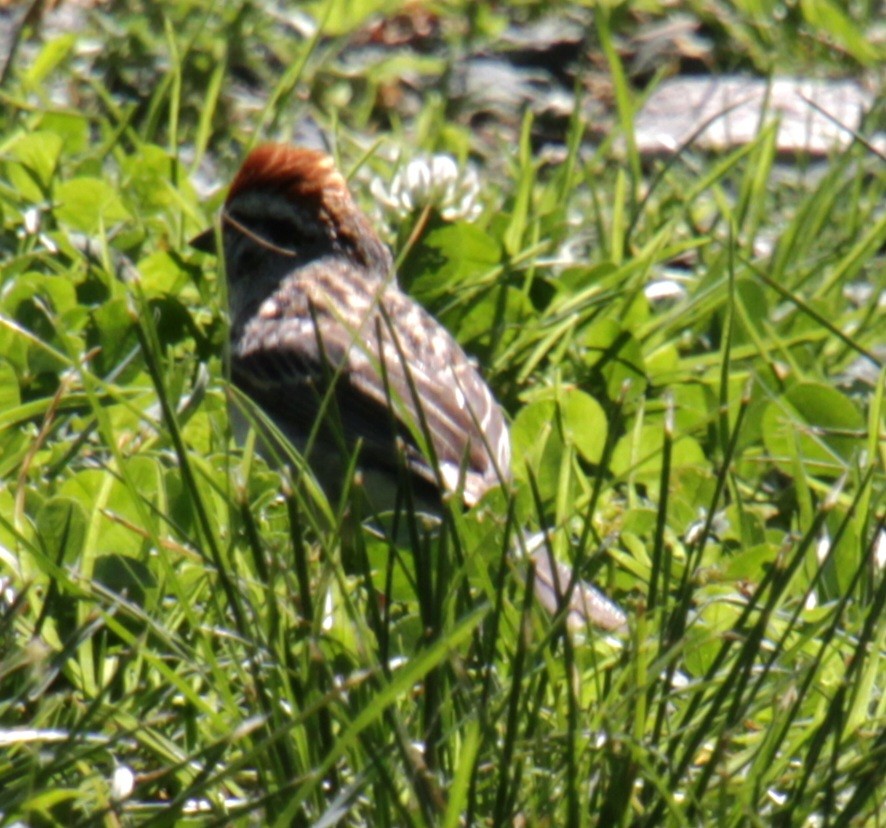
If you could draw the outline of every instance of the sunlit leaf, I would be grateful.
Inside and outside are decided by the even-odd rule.
[[[793,457],[798,456],[803,465],[810,473],[830,477],[839,476],[848,466],[854,454],[864,448],[864,419],[850,400],[833,387],[816,383],[801,383],[792,387],[780,398],[769,403],[763,416],[763,438],[770,457],[783,472],[790,475],[794,472]]]
[[[68,224],[71,228],[90,233],[95,233],[116,223],[129,220],[131,217],[113,186],[105,180],[91,177],[83,177],[70,179],[59,184],[55,192],[57,202],[56,213],[59,220]]]

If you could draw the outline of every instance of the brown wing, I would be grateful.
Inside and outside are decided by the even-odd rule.
[[[345,263],[321,260],[290,274],[241,331],[234,331],[232,369],[235,381],[279,422],[291,422],[291,431],[309,430],[323,409],[323,400],[332,392],[335,406],[332,427],[338,426],[347,447],[361,441],[361,465],[394,466],[399,443],[413,475],[451,492],[463,485],[464,499],[470,505],[509,473],[510,454],[506,422],[489,389],[457,343],[432,317],[395,287],[353,279]],[[436,468],[430,463],[429,453],[435,454]]]

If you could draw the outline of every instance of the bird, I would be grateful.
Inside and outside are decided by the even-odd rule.
[[[252,149],[232,181],[220,214],[219,228],[212,226],[190,243],[199,250],[222,255],[230,321],[229,365],[232,384],[254,402],[299,452],[330,499],[340,497],[354,468],[368,515],[406,507],[439,517],[450,500],[470,509],[491,489],[511,479],[511,449],[506,416],[475,364],[445,327],[398,286],[392,255],[354,199],[344,177],[325,151],[271,142]],[[610,631],[624,627],[626,614],[594,587],[574,578],[570,567],[554,561],[543,536],[526,537],[535,571],[535,592],[541,604],[554,615],[568,593],[567,622],[573,628],[590,624]]]

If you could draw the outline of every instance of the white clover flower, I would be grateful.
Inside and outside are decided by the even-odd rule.
[[[445,221],[464,219],[471,221],[477,218],[482,210],[478,200],[480,185],[476,172],[470,167],[460,171],[453,158],[447,155],[438,154],[428,158],[419,158],[412,161],[395,174],[388,190],[378,177],[371,183],[371,192],[388,211],[402,218],[412,214],[415,210],[429,206],[435,207]]]

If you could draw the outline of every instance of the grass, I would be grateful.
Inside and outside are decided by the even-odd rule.
[[[268,8],[192,3],[88,9],[73,34],[25,31],[0,91],[0,749],[0,823],[36,825],[879,825],[886,795],[884,401],[882,293],[886,234],[883,163],[861,140],[821,161],[779,158],[770,127],[747,146],[713,157],[686,150],[669,162],[641,159],[630,136],[643,88],[622,63],[626,39],[657,11],[637,4],[594,12],[588,38],[617,110],[608,136],[596,142],[579,114],[565,124],[555,160],[543,154],[535,116],[523,112],[502,147],[459,118],[453,103],[428,88],[418,111],[386,105],[403,75],[417,85],[464,60],[465,43],[493,45],[504,23],[540,17],[541,5],[439,7],[435,50],[359,52],[364,7],[313,6],[324,30],[308,35]],[[273,472],[253,446],[235,447],[229,435],[222,362],[227,321],[217,272],[185,242],[210,223],[221,198],[199,189],[228,179],[248,147],[265,137],[286,138],[306,115],[327,131],[359,201],[370,210],[369,180],[393,175],[389,150],[416,148],[474,160],[482,180],[482,213],[474,224],[417,214],[388,229],[404,283],[477,357],[511,421],[516,466],[513,493],[494,493],[468,514],[452,513],[440,532],[392,544],[349,522],[343,504],[327,503],[302,475]],[[800,3],[778,27],[747,4],[697,2],[685,10],[706,25],[718,67],[840,76],[877,72],[873,4]],[[549,527],[554,548],[631,612],[625,636],[570,636],[535,607],[525,573],[507,554],[520,529]],[[673,300],[650,300],[647,287],[672,279],[684,288]],[[867,118],[865,136],[882,127],[882,107]]]

